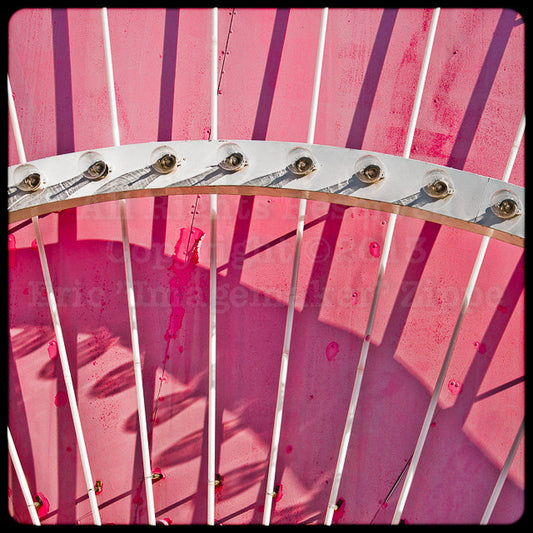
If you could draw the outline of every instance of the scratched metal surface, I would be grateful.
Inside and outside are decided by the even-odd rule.
[[[390,523],[400,489],[384,503],[413,450],[481,239],[479,235],[401,216],[397,223],[339,495],[346,503],[336,523]],[[322,523],[367,318],[389,214],[313,201],[308,203],[277,473],[283,494],[273,508],[272,523]],[[178,523],[205,523],[207,494],[206,429],[209,238],[209,198],[202,195],[127,200],[145,393],[153,463],[166,477],[154,485],[156,516]],[[261,519],[299,202],[290,198],[219,196],[218,239],[217,471],[225,478],[216,500],[215,518],[222,524],[260,523]],[[404,512],[406,523],[478,523],[524,413],[524,249],[493,240],[489,246],[440,396],[438,408]],[[41,223],[94,478],[104,481],[98,500],[103,523],[147,523],[140,452],[118,204],[111,202],[49,214]],[[518,12],[498,9],[442,9],[411,157],[501,179],[524,106],[524,24]],[[32,490],[44,495],[50,505],[42,523],[92,523],[79,459],[31,225],[15,223],[9,236],[9,424]],[[330,9],[315,143],[401,155],[432,11],[411,9]],[[9,74],[28,160],[112,145],[99,9],[26,9],[16,12],[9,21]],[[209,138],[210,12],[202,9],[109,9],[121,144]],[[219,9],[219,138],[302,142],[306,140],[320,17],[319,9]],[[512,523],[524,510],[524,450],[522,441],[491,519],[495,523]],[[14,472],[8,468],[8,503],[11,514],[20,522],[30,521]],[[522,145],[509,182],[524,186],[524,149]],[[19,163],[11,128],[8,133],[8,165]]]

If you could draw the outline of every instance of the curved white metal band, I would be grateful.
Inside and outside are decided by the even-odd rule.
[[[284,196],[318,200],[379,210],[423,219],[463,229],[524,247],[525,229],[524,215],[502,220],[495,216],[490,209],[491,196],[503,187],[515,194],[524,209],[525,188],[495,179],[443,166],[381,153],[313,144],[270,141],[232,141],[244,154],[248,163],[244,168],[232,173],[219,168],[221,146],[231,141],[172,141],[164,144],[175,152],[180,163],[172,173],[158,174],[150,164],[151,153],[163,144],[155,142],[102,148],[97,150],[112,172],[100,181],[93,181],[83,176],[79,168],[79,159],[85,152],[69,153],[30,162],[46,179],[47,187],[30,194],[16,189],[16,166],[8,167],[8,201],[9,223],[75,206],[130,197],[207,193]],[[453,184],[455,194],[440,200],[433,200],[423,192],[423,180],[427,173],[436,169],[444,171]],[[386,177],[375,184],[363,184],[355,175],[355,166],[360,157],[371,155],[378,159]],[[315,171],[300,178],[288,170],[291,149],[303,147],[309,150],[316,163]]]

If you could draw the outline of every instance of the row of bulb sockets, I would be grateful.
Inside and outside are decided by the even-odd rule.
[[[443,199],[454,194],[455,190],[452,182],[447,173],[440,169],[434,169],[425,174],[423,182],[423,190],[430,197],[434,199]],[[515,193],[507,189],[501,189],[492,196],[490,206],[493,213],[501,219],[509,219],[522,214],[522,210],[519,199]],[[355,166],[355,174],[360,181],[367,185],[378,183],[386,177],[385,168],[378,158],[372,155],[365,155],[358,160]],[[218,166],[225,171],[232,173],[240,171],[248,165],[248,161],[244,153],[236,143],[225,143],[218,148]],[[101,180],[108,176],[111,171],[109,166],[98,152],[91,151],[83,154],[80,158],[78,165],[80,171],[83,176],[94,181]],[[43,189],[46,185],[46,180],[36,167],[30,164],[23,164],[16,168],[14,175],[17,188],[26,192],[33,192]],[[288,155],[287,169],[298,178],[308,175],[316,169],[317,165],[310,151],[302,147],[298,147],[291,150]],[[158,174],[167,174],[175,170],[182,163],[170,146],[160,146],[152,152],[150,159],[150,165]]]

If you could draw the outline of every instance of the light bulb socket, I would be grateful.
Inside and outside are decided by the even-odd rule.
[[[168,174],[175,170],[181,163],[175,152],[171,147],[164,145],[156,148],[152,153],[150,157],[150,164],[153,170],[160,174]]]
[[[99,153],[92,150],[81,155],[78,162],[78,168],[84,177],[94,181],[98,181],[106,177],[111,171],[109,166],[105,161],[104,157]]]
[[[287,169],[296,176],[301,177],[305,176],[313,172],[317,167],[316,163],[311,153],[308,149],[302,147],[298,147],[293,149],[289,152]]]
[[[43,174],[32,164],[23,164],[16,168],[14,172],[14,179],[16,183],[16,187],[20,190],[32,193],[43,189],[46,185],[47,180]]]
[[[455,191],[451,180],[447,173],[440,169],[435,169],[428,172],[424,177],[424,182],[423,189],[426,194],[432,198],[437,199],[442,199],[453,194]]]
[[[385,170],[383,164],[377,157],[370,155],[365,155],[356,162],[355,169],[355,174],[362,183],[369,184],[374,184],[385,178]]]
[[[243,150],[235,143],[226,143],[221,145],[217,151],[217,156],[218,166],[226,172],[236,172],[248,165],[248,160]]]
[[[490,210],[498,217],[502,219],[510,219],[522,214],[522,209],[520,201],[515,193],[507,189],[503,189],[498,191],[492,196]]]

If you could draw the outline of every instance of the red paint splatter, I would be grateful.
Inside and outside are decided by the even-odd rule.
[[[8,487],[8,497],[9,499],[12,495],[12,492],[10,487]]]
[[[65,405],[67,402],[68,397],[66,393],[67,392],[61,391],[54,397],[54,402],[57,407]]]
[[[486,346],[484,343],[477,341],[473,344],[477,347],[477,351],[482,354],[486,353]]]
[[[293,447],[291,445],[287,445],[286,449],[286,453],[291,453],[293,451]]]
[[[454,395],[458,395],[461,390],[462,387],[460,383],[456,380],[450,380],[448,384],[448,390]]]
[[[185,312],[185,308],[183,304],[183,298],[185,294],[185,290],[190,281],[196,266],[199,261],[199,250],[201,242],[205,234],[201,229],[194,228],[181,228],[180,232],[180,236],[175,246],[173,257],[173,262],[170,268],[170,303],[172,309],[168,327],[165,335],[165,339],[176,338],[177,332],[181,327]]]
[[[369,248],[370,254],[374,257],[380,257],[381,253],[380,245],[376,242],[372,242],[371,244],[370,242]]]
[[[9,236],[8,234],[8,267],[10,268],[14,268],[16,264],[16,240],[14,235],[10,234]]]
[[[58,355],[58,352],[57,341],[53,340],[52,342],[51,340],[48,346],[48,350],[49,358],[52,360],[56,359]]]
[[[31,248],[35,250],[39,249],[38,248],[38,247],[36,239],[34,239],[31,243]]]
[[[328,345],[326,349],[326,357],[328,361],[330,361],[334,359],[338,353],[339,351],[339,347],[337,342],[333,341],[328,344]]]
[[[503,313],[506,313],[507,312],[507,308],[506,307],[502,305],[498,305],[497,308],[497,309]]]
[[[42,502],[42,506],[37,510],[38,516],[40,519],[48,514],[50,508],[50,504],[48,500],[42,493],[38,492],[37,492],[35,496],[38,496]]]

